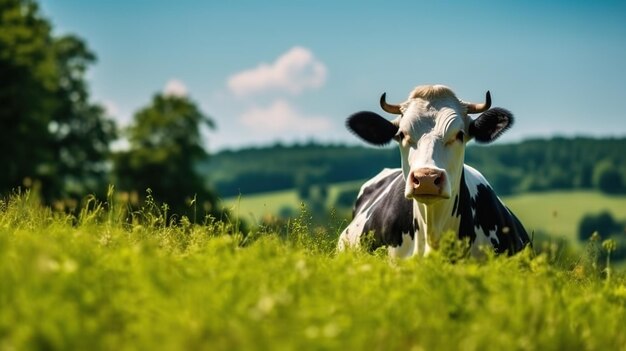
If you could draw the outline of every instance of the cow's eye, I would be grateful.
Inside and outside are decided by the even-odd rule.
[[[402,141],[405,137],[404,133],[401,131],[400,131],[396,134],[395,139],[396,141],[401,142],[402,142]]]
[[[464,135],[465,133],[463,131],[459,131],[456,136],[456,140],[458,140],[462,142],[464,141]]]

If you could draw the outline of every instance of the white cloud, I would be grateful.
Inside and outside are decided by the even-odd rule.
[[[315,58],[311,51],[305,48],[296,46],[291,49],[279,57],[271,64],[263,63],[253,69],[242,71],[231,76],[228,80],[228,87],[236,96],[244,96],[269,90],[276,90],[285,91],[295,95],[300,93],[308,88],[319,88],[325,83],[327,74],[326,66],[320,61]]]
[[[185,97],[188,95],[188,90],[186,86],[182,81],[175,79],[170,79],[166,84],[163,91],[164,95],[168,96]]]
[[[129,139],[121,138],[123,139],[118,139],[112,142],[110,146],[111,150],[111,151],[115,152],[126,151],[130,149],[130,144],[128,140]]]
[[[302,114],[291,106],[286,100],[278,99],[266,108],[255,106],[242,114],[240,121],[245,127],[256,130],[266,132],[313,133],[329,130],[332,125],[328,118],[321,116],[308,116]]]
[[[116,103],[110,100],[106,100],[102,102],[105,111],[108,116],[117,117],[119,113],[119,108]]]

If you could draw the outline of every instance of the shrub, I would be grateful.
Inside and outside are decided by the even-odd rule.
[[[606,238],[612,234],[620,232],[622,226],[614,219],[610,212],[606,211],[603,211],[597,214],[586,214],[581,220],[579,224],[578,236],[581,241],[587,241],[595,231],[603,238]]]
[[[593,184],[596,188],[605,193],[609,194],[622,193],[624,190],[624,183],[621,174],[611,161],[602,161],[597,164],[594,169],[593,176]]]

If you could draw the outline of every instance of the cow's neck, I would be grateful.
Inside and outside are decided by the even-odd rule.
[[[441,236],[448,231],[458,231],[459,221],[458,216],[452,216],[455,198],[457,197],[458,189],[452,193],[450,198],[428,205],[413,201],[415,219],[418,226],[415,244],[415,250],[420,256],[427,255],[430,251],[439,247]]]

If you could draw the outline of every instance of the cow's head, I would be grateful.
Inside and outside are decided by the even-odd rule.
[[[486,102],[477,104],[464,102],[458,99],[449,88],[441,85],[419,86],[411,92],[407,101],[398,105],[387,104],[385,93],[381,96],[380,105],[386,112],[399,115],[395,120],[390,121],[373,112],[358,112],[349,117],[347,123],[348,128],[368,143],[376,145],[384,145],[394,140],[398,143],[401,151],[403,173],[406,181],[405,196],[426,204],[431,204],[441,199],[450,198],[460,183],[464,159],[465,144],[472,138],[481,143],[489,143],[501,135],[513,122],[512,113],[502,108],[490,109],[491,101],[490,93],[486,92]],[[483,113],[475,119],[470,118],[469,114]]]

